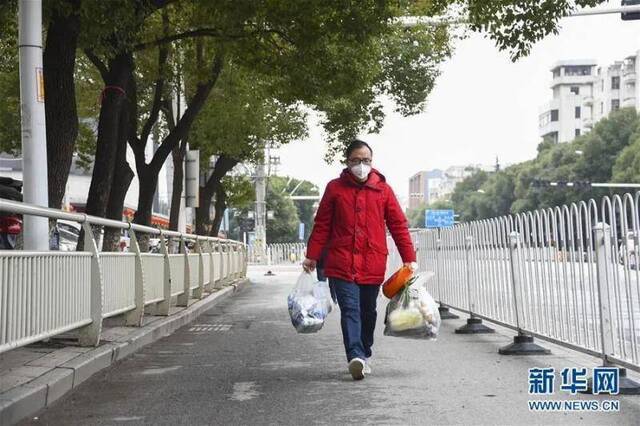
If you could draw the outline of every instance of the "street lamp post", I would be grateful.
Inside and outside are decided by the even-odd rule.
[[[44,101],[45,101],[42,55],[42,7],[41,0],[19,0],[19,63],[20,85],[21,125],[21,137],[23,161],[23,186],[24,202],[48,208],[48,188],[46,134]],[[46,251],[49,247],[49,238],[48,219],[44,217],[24,216],[24,250],[39,251]]]

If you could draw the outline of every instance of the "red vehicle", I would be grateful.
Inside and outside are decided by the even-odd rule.
[[[22,230],[22,221],[21,216],[9,213],[0,212],[0,250],[12,250],[15,248],[17,240],[17,236]],[[16,201],[22,201],[22,195],[21,191],[22,187],[22,182],[11,178],[4,177],[0,177],[0,198]]]

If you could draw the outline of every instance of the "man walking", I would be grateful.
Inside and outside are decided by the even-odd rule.
[[[369,360],[371,356],[377,314],[376,303],[380,285],[384,279],[388,251],[386,245],[386,225],[406,266],[415,261],[415,253],[408,229],[408,223],[392,190],[381,173],[372,168],[372,148],[365,142],[355,139],[346,149],[346,167],[338,178],[328,183],[316,214],[314,226],[308,242],[307,257],[303,263],[304,270],[310,272],[314,270],[322,254],[324,273],[328,278],[332,291],[336,294],[341,313],[341,326],[349,371],[355,380],[363,379],[365,375],[371,372]]]

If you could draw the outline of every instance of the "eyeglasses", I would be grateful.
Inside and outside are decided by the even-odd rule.
[[[371,165],[372,161],[372,160],[368,158],[362,159],[358,158],[354,158],[352,159],[348,159],[347,162],[350,165],[358,165],[362,163],[362,164],[367,165]]]

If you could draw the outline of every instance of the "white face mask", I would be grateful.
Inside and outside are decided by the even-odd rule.
[[[350,168],[351,173],[358,178],[358,179],[363,181],[367,179],[368,176],[371,171],[371,167],[370,165],[366,165],[361,163]]]

